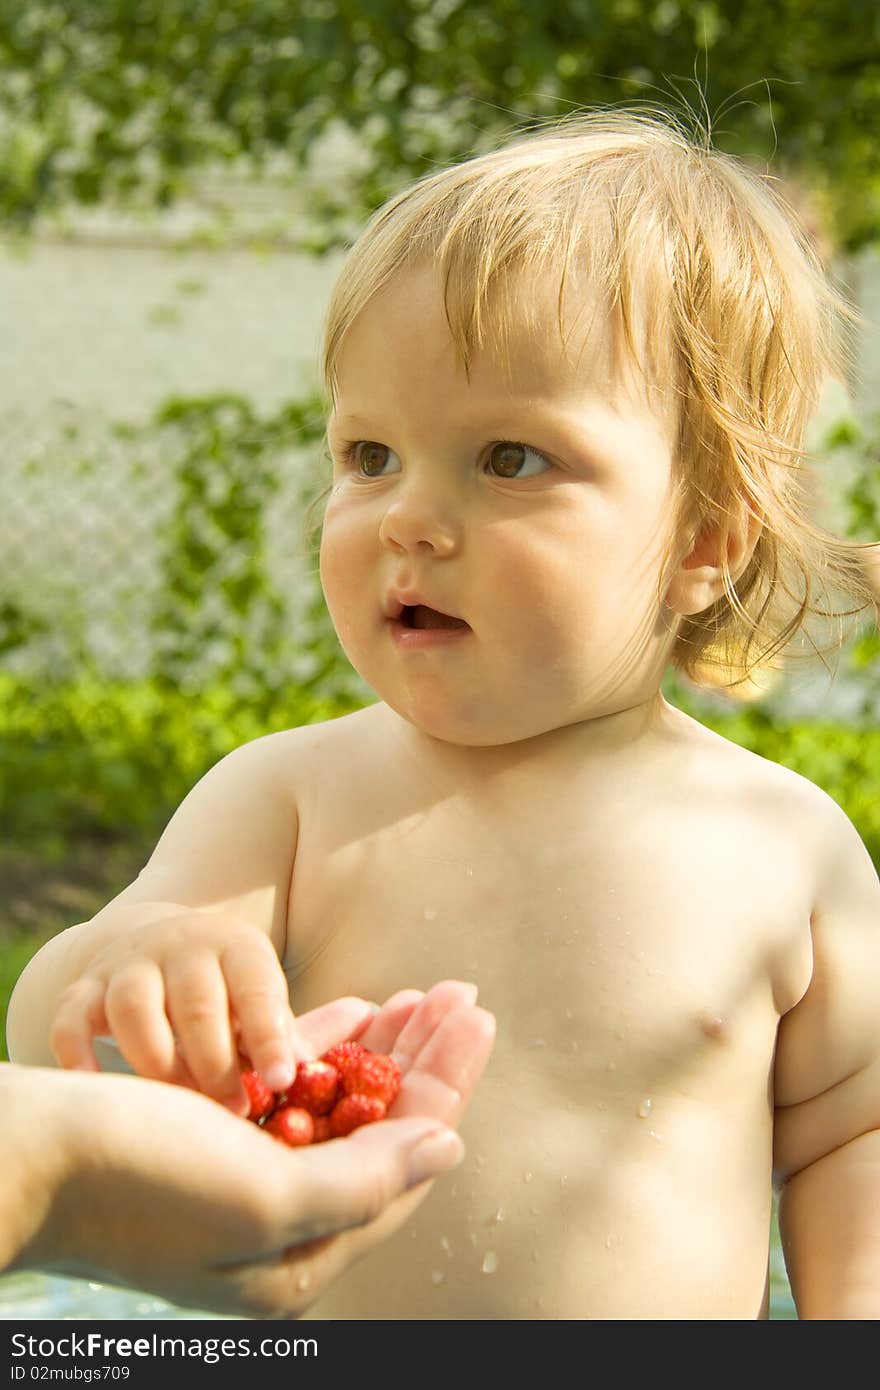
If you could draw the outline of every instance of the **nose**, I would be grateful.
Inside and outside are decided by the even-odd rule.
[[[383,515],[379,531],[380,541],[394,551],[432,553],[439,557],[455,554],[461,543],[461,528],[450,499],[441,498],[425,488],[410,486],[399,490],[390,501]]]

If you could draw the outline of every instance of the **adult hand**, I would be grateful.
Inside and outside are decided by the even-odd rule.
[[[429,1180],[456,1164],[462,1153],[461,1141],[450,1127],[456,1125],[486,1064],[494,1038],[494,1018],[475,1006],[475,987],[447,980],[426,993],[401,991],[377,1012],[358,999],[341,999],[299,1017],[297,1024],[317,1053],[350,1036],[375,1050],[395,1052],[403,1072],[402,1088],[387,1120],[357,1130],[346,1138],[293,1150],[196,1092],[133,1076],[102,1075],[10,1066],[0,1067],[0,1098],[6,1122],[3,1139],[4,1193],[0,1257],[13,1268],[36,1268],[140,1288],[189,1308],[259,1317],[297,1317],[345,1267],[400,1225],[428,1190]]]

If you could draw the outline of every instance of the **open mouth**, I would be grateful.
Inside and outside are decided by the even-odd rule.
[[[399,619],[402,625],[409,628],[422,630],[431,629],[464,629],[469,626],[464,620],[441,612],[425,605],[420,604],[413,606],[404,606]]]

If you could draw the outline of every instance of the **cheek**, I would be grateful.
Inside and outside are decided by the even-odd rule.
[[[363,574],[363,563],[360,551],[363,542],[359,540],[358,529],[345,511],[328,505],[322,529],[319,557],[319,570],[322,587],[327,605],[337,629],[345,623],[345,616],[358,590],[360,578]]]

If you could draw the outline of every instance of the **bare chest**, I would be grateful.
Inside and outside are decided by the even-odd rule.
[[[630,1084],[636,1098],[653,1075],[700,1073],[702,1058],[714,1060],[754,1046],[770,1051],[778,1013],[774,1001],[798,952],[799,928],[784,864],[764,874],[754,857],[749,875],[724,833],[701,842],[696,856],[682,852],[688,826],[665,824],[662,815],[615,825],[616,809],[609,805],[607,813],[576,819],[566,807],[555,824],[533,820],[523,812],[480,817],[437,806],[387,823],[373,822],[366,833],[345,834],[331,816],[303,822],[290,903],[287,967],[296,1008],[308,1008],[338,994],[355,993],[381,1001],[400,988],[427,988],[441,978],[470,979],[479,986],[481,1002],[499,1017],[499,1042],[517,1074],[535,1070],[567,1090]]]
[[[288,975],[298,1011],[350,992],[381,1001],[400,988],[427,988],[444,977],[472,980],[497,1020],[498,1037],[490,1065],[465,1119],[466,1166],[451,1184],[440,1185],[409,1225],[341,1282],[316,1316],[526,1317],[628,1316],[634,1308],[676,1309],[699,1305],[706,1283],[729,1290],[724,1310],[755,1317],[763,1296],[768,1218],[772,1057],[781,996],[795,985],[804,936],[796,890],[798,866],[752,827],[717,824],[708,834],[705,814],[683,817],[660,807],[639,816],[617,797],[598,804],[511,801],[477,815],[452,803],[403,807],[364,795],[331,805],[320,797],[303,817],[289,907]]]

